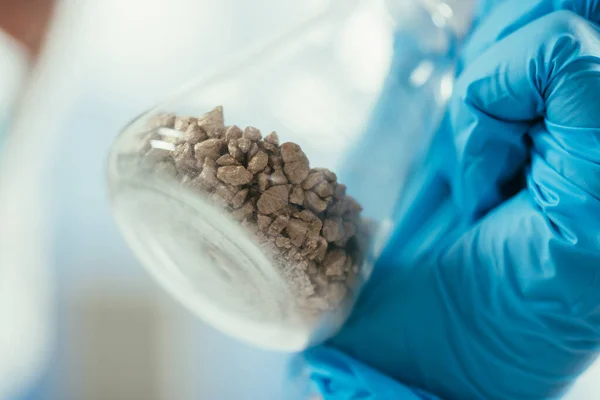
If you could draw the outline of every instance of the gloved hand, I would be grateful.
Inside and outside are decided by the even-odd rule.
[[[449,108],[449,117],[435,139],[425,165],[406,192],[398,216],[399,224],[344,329],[326,345],[306,353],[313,381],[325,399],[409,399],[402,384],[424,389],[444,399],[557,399],[594,359],[600,343],[600,54],[600,0],[507,0],[483,20],[464,49],[461,72]]]

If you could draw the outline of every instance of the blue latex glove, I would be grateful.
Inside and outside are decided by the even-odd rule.
[[[412,399],[395,393],[403,393],[402,384],[422,388],[445,399],[557,399],[596,356],[600,342],[600,29],[594,24],[600,21],[600,0],[507,0],[480,23],[463,53],[462,71],[450,105],[449,117],[435,139],[426,163],[408,188],[398,212],[399,225],[344,329],[328,345],[306,353],[315,384],[326,382],[329,389],[320,391],[325,399]],[[339,357],[335,347],[352,357]]]
[[[383,399],[406,400],[436,400],[438,399],[419,390],[408,387],[351,358],[343,353],[331,348],[320,347],[305,353],[305,359],[310,365],[309,375],[313,385],[313,391],[328,399],[337,399],[341,400],[352,399]]]

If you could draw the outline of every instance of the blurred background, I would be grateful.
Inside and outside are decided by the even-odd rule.
[[[135,116],[159,102],[185,82],[209,72],[248,47],[265,40],[327,7],[329,0],[104,0],[98,1],[0,0],[0,400],[59,400],[260,399],[292,399],[290,386],[284,384],[289,356],[252,349],[212,330],[160,290],[128,250],[111,219],[105,185],[105,164],[108,148],[119,130]],[[572,399],[593,399],[594,382],[600,371],[591,371],[574,390]]]

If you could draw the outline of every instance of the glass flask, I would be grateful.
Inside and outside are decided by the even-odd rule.
[[[444,105],[451,92],[454,74],[454,32],[452,8],[440,1],[371,0],[335,1],[324,12],[236,62],[231,62],[213,76],[187,86],[169,100],[138,117],[117,136],[109,156],[108,181],[114,215],[125,238],[147,269],[173,296],[212,326],[241,340],[263,348],[293,352],[324,341],[342,326],[393,226],[392,215],[412,166],[424,151],[444,115]]]

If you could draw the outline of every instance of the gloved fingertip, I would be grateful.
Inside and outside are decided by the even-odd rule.
[[[308,366],[313,389],[326,400],[367,399],[423,400],[424,399],[437,400],[436,397],[398,382],[363,363],[336,349],[326,346],[320,346],[306,351],[304,356]]]

